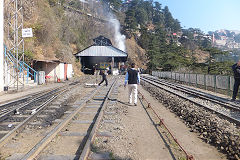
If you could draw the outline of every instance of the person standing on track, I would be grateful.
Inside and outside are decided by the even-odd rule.
[[[232,66],[232,69],[234,74],[234,78],[235,82],[234,81],[233,95],[231,101],[235,101],[237,96],[238,91],[240,83],[240,59],[237,63]]]
[[[133,103],[132,102],[132,94],[134,98],[134,104],[136,107],[137,103],[137,85],[140,84],[140,76],[138,70],[135,69],[135,63],[132,63],[131,65],[131,69],[128,70],[126,74],[124,86],[125,88],[127,83],[128,83],[129,100],[129,104]]]
[[[102,70],[100,71],[100,75],[102,75],[102,81],[98,84],[99,86],[105,81],[107,87],[108,83],[107,78],[107,73],[109,69],[110,68],[106,68],[106,70]]]

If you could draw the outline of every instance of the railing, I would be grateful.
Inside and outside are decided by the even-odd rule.
[[[8,62],[11,62],[15,69],[17,69],[20,73],[20,74],[22,73],[24,77],[24,71],[28,72],[27,73],[27,82],[28,84],[28,79],[31,75],[33,78],[35,83],[36,81],[37,83],[37,73],[39,73],[24,62],[22,61],[18,61],[14,55],[9,51],[8,50],[6,46],[4,44],[4,51],[5,61],[7,58]]]
[[[231,76],[214,75],[202,74],[187,73],[169,72],[152,71],[152,75],[155,76],[162,78],[171,79],[180,82],[198,87],[202,87],[204,89],[210,89],[216,92],[219,90],[224,90],[228,92],[226,93],[230,96],[233,89],[234,82],[234,78]]]

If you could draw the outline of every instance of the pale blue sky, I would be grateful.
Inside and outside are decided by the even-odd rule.
[[[239,30],[240,32],[240,0],[156,0],[162,4],[162,8],[166,6],[167,5],[174,18],[179,20],[181,22],[181,26],[184,28],[199,28],[206,33],[209,31],[213,31],[221,29],[235,30]]]

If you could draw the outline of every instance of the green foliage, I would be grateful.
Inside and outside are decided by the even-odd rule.
[[[120,9],[122,4],[121,0],[104,0],[105,3],[106,1],[106,3],[111,5],[114,9],[119,10]]]
[[[33,60],[34,56],[33,52],[30,50],[25,50],[24,53],[26,63],[27,62],[31,62]]]
[[[223,75],[232,75],[232,70],[231,66],[235,63],[226,61],[224,62],[215,62],[210,64],[207,68],[207,72],[208,74]]]
[[[207,69],[207,73],[210,74],[216,74],[218,73],[223,74],[227,74],[231,73],[229,71],[229,67],[226,67],[226,65],[230,62],[216,62],[216,55],[223,55],[228,53],[229,52],[225,52],[220,50],[216,48],[206,48],[202,50],[209,52],[209,58],[208,58],[206,63],[208,64]]]
[[[55,6],[57,4],[58,0],[48,0],[48,1],[50,5],[51,6]]]
[[[187,50],[182,47],[177,46],[174,44],[170,44],[169,46],[168,44],[168,49],[169,49],[167,53],[163,55],[164,58],[162,63],[164,71],[165,70],[169,70],[167,71],[178,69],[180,68],[189,66],[191,63],[191,62],[190,58],[187,58],[185,54],[186,54]]]
[[[159,2],[154,2],[151,0],[144,1],[142,0],[134,0],[130,2],[128,10],[124,13],[126,13],[125,25],[126,24],[128,30],[136,30],[137,24],[141,24],[141,26],[143,26],[149,23],[153,23],[152,24],[164,26],[173,32],[177,32],[182,30],[181,29],[180,22],[176,19],[173,18],[167,6],[162,10],[161,5]]]
[[[202,48],[202,50],[209,52],[209,56],[210,54],[208,61],[209,62],[214,62],[215,60],[216,55],[221,55],[228,54],[228,52],[222,51],[217,48],[213,48],[215,47],[211,48]]]
[[[155,4],[153,14],[153,24],[164,24],[164,16],[161,10],[161,4],[159,2],[155,2]]]
[[[210,48],[212,46],[211,41],[210,39],[204,38],[204,39],[200,41],[200,46],[204,48]]]
[[[136,17],[135,15],[136,19],[136,21],[137,23],[142,25],[147,23],[148,21],[148,15],[147,11],[142,8],[138,8],[135,13],[136,13]]]
[[[126,24],[126,28],[130,30],[135,30],[137,27],[137,21],[135,17],[136,13],[135,10],[131,9],[126,12],[126,17],[125,22]]]
[[[150,42],[151,40],[151,36],[152,36],[147,30],[147,28],[142,28],[140,32],[141,34],[140,38],[139,39],[138,43],[142,48],[147,50],[149,47]]]
[[[184,157],[180,157],[177,159],[182,160],[186,160],[188,159]]]
[[[24,56],[24,60],[27,64],[29,64],[30,65],[34,57],[34,55],[32,51],[27,49],[25,49],[24,54],[24,55],[23,57],[23,53],[20,53],[19,56],[19,60],[21,60],[22,61]]]
[[[34,23],[36,24],[32,24],[31,27],[32,28],[34,32],[38,32],[43,28],[42,24],[38,23]]]
[[[73,7],[77,9],[83,9],[83,4],[82,6],[81,1],[70,1],[69,4],[69,6]]]
[[[41,37],[42,32],[43,28],[43,25],[39,23],[35,23],[31,25],[28,27],[32,28],[33,32],[33,39],[38,40],[40,40],[37,38]],[[28,39],[30,39],[29,37]]]
[[[191,28],[187,29],[182,29],[183,33],[179,41],[182,45],[188,49],[193,51],[194,50],[198,48],[204,49],[213,47],[212,46],[211,39],[210,39],[204,35],[204,34],[200,29],[196,28]],[[212,32],[208,33],[211,34],[211,33]]]
[[[164,20],[166,29],[167,28],[171,28],[174,22],[172,15],[169,10],[167,6],[165,6],[165,8],[163,10]]]
[[[156,69],[160,69],[164,71],[169,71],[174,70],[180,68],[184,66],[189,66],[192,62],[190,58],[186,58],[186,55],[188,52],[185,48],[178,46],[174,43],[167,43],[166,38],[166,33],[164,29],[164,28],[159,25],[157,27],[156,25],[155,33],[153,34],[147,34],[147,30],[145,29],[141,30],[142,35],[139,41],[141,46],[147,50],[147,55],[149,60],[148,64],[148,68],[152,70]]]

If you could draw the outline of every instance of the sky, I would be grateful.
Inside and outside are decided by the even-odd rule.
[[[203,32],[208,33],[208,31],[215,31],[220,29],[235,30],[239,30],[240,32],[240,0],[157,0],[158,2],[162,4],[162,8],[166,6],[168,6],[169,9],[172,14],[173,18],[177,19],[181,22],[181,26],[184,28],[198,28],[202,30]]]

